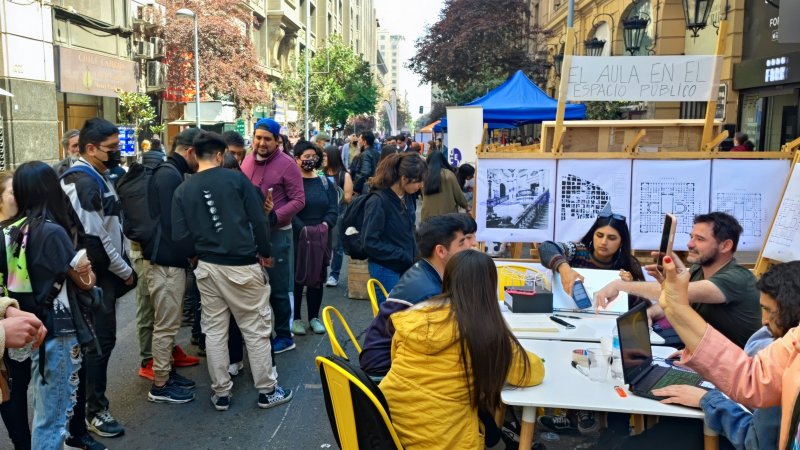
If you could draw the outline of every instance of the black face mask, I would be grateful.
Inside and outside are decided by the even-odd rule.
[[[111,151],[107,152],[108,160],[104,163],[107,169],[112,169],[118,167],[121,163],[121,151],[117,150],[118,151]]]

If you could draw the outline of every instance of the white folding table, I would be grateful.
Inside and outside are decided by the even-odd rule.
[[[512,332],[519,339],[594,342],[599,342],[603,336],[611,336],[613,329],[616,324],[617,315],[572,312],[558,313],[581,318],[576,319],[561,317],[559,318],[577,327],[573,329],[568,329],[562,325],[553,322],[548,318],[551,314],[535,314],[513,313],[506,311],[503,316]],[[651,343],[655,345],[663,345],[666,341],[656,333],[650,330]],[[558,331],[534,331],[543,326],[553,328]]]
[[[534,353],[545,360],[545,377],[540,385],[526,388],[506,387],[501,394],[504,405],[523,407],[521,436],[519,449],[527,449],[531,447],[536,419],[536,407],[599,411],[620,413],[704,419],[703,410],[680,406],[663,404],[655,400],[639,397],[629,392],[621,380],[615,381],[610,378],[604,382],[594,382],[571,366],[571,350],[592,346],[575,342],[544,340],[525,340],[520,341],[525,349]],[[705,445],[706,450],[718,448],[718,438],[715,432],[704,425]],[[668,347],[654,347],[654,356],[666,357],[675,350]],[[614,389],[615,384],[621,386],[628,395],[624,398],[620,397]]]

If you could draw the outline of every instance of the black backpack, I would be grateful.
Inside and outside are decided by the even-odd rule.
[[[156,170],[165,165],[180,173],[172,164],[162,163],[155,167],[151,167],[134,161],[125,175],[120,178],[117,184],[117,192],[121,202],[122,214],[123,233],[128,239],[144,245],[151,242],[155,239],[159,223],[159,214],[149,200],[149,187]]]
[[[364,249],[364,245],[363,236],[360,232],[363,224],[365,207],[367,200],[374,194],[358,195],[347,208],[342,219],[343,239],[342,241],[345,253],[352,259],[359,260],[366,260],[368,257]]]

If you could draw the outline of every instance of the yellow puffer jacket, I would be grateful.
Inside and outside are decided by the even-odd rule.
[[[484,449],[484,437],[480,429],[477,409],[470,407],[467,380],[460,361],[459,336],[454,321],[450,316],[450,304],[423,302],[405,311],[393,314],[391,319],[395,329],[391,350],[392,368],[379,385],[388,403],[392,420],[402,444],[407,450],[422,449]],[[523,378],[523,360],[515,353],[507,378],[508,383],[517,386],[533,386],[541,383],[544,375],[544,363],[535,355],[526,351],[531,368]]]

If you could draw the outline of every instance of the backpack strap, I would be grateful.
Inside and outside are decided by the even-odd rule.
[[[326,175],[322,174],[321,174],[317,176],[321,179],[324,189],[327,191],[329,188],[329,180],[328,180]]]
[[[66,176],[77,173],[83,173],[88,175],[92,177],[98,185],[102,193],[105,193],[109,191],[109,189],[105,181],[101,175],[93,168],[82,164],[78,165],[73,165],[61,175],[60,179],[64,179]]]

